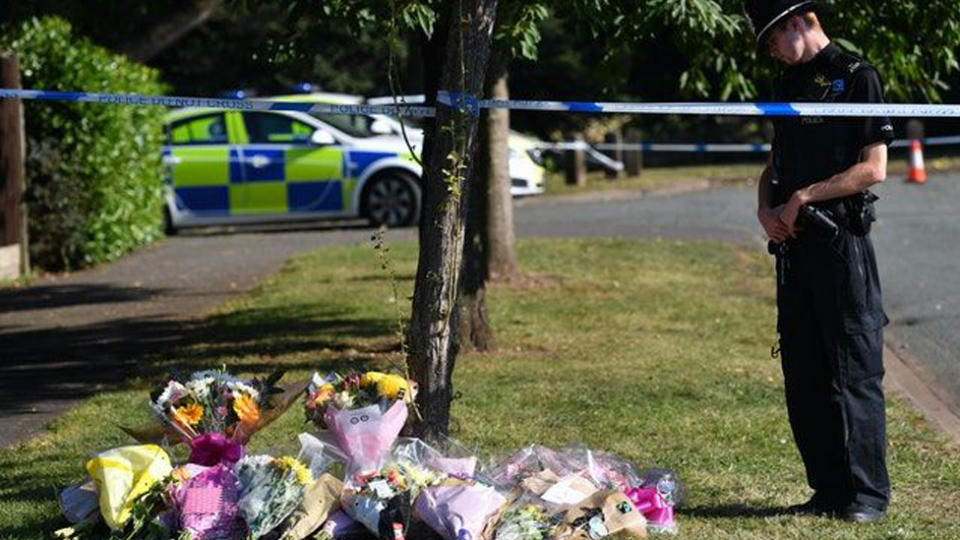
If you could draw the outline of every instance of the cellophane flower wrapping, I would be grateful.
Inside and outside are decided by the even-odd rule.
[[[648,531],[657,534],[677,534],[678,526],[675,520],[674,508],[682,498],[682,486],[673,471],[668,469],[651,469],[644,472],[638,487],[627,487],[624,491],[636,507],[646,518]]]
[[[87,462],[86,467],[88,473],[96,484],[99,495],[100,509],[105,523],[112,529],[119,530],[129,518],[135,500],[150,489],[153,485],[167,477],[172,470],[169,455],[157,445],[134,445],[112,449],[101,453]]]
[[[391,454],[395,460],[419,464],[423,467],[440,472],[449,477],[465,480],[471,480],[475,478],[478,461],[475,451],[470,450],[460,443],[452,439],[446,439],[436,448],[417,438],[399,438],[393,448]]]
[[[209,466],[222,462],[230,465],[242,456],[242,449],[238,451],[237,445],[244,445],[257,428],[266,397],[262,383],[237,378],[222,370],[208,370],[194,373],[186,379],[173,378],[151,394],[151,408],[157,417],[172,429],[183,441],[191,444],[193,451],[190,461]]]
[[[237,483],[237,477],[231,467],[221,464],[208,467],[192,464],[176,469],[174,474],[182,477],[183,481],[171,489],[179,530],[190,534],[192,539],[197,540],[243,538],[246,534],[246,528],[243,520],[238,512],[239,493]]]
[[[311,434],[301,433],[298,437],[301,447],[297,460],[305,464],[316,480],[306,491],[300,504],[283,525],[281,540],[300,540],[306,538],[327,521],[329,516],[339,511],[343,482],[332,473],[341,474],[346,459],[333,444],[322,441]]]
[[[340,449],[348,458],[350,470],[370,471],[379,468],[406,422],[408,414],[407,406],[414,399],[413,384],[402,376],[377,372],[352,373],[344,376],[332,372],[325,377],[315,374],[307,390],[305,410],[308,419],[322,429],[329,429],[334,435]]]
[[[282,523],[300,504],[308,487],[314,482],[309,470],[295,458],[289,457],[276,458],[264,455],[244,457],[234,467],[239,492],[238,509],[247,526],[250,538],[257,539],[268,533]]]
[[[318,535],[314,538],[329,538],[340,539],[348,537],[358,533],[365,534],[365,527],[354,519],[341,509],[330,515],[322,527],[322,535]]]
[[[572,445],[557,450],[538,445],[530,445],[503,459],[485,468],[478,477],[485,482],[503,491],[508,491],[518,488],[523,480],[544,471],[550,471],[559,479],[573,474],[581,474],[588,478],[592,478],[593,463],[590,450],[581,445]]]
[[[62,514],[70,523],[78,524],[91,522],[99,517],[98,512],[99,508],[98,493],[95,482],[91,479],[87,479],[82,482],[70,486],[62,490],[58,496],[58,500]]]
[[[393,461],[377,471],[368,473],[355,473],[346,483],[341,500],[344,511],[371,531],[385,540],[395,540],[394,526],[398,526],[405,535],[407,530],[412,504],[421,490],[439,484],[444,478],[443,474],[412,463],[401,461]]]
[[[421,491],[416,500],[414,508],[416,516],[447,540],[479,540],[488,522],[508,500],[492,487],[476,483],[469,484],[430,487]]]
[[[559,518],[551,513],[547,508],[532,498],[524,496],[515,501],[501,516],[496,526],[493,536],[493,540],[545,540],[554,534],[559,524]]]

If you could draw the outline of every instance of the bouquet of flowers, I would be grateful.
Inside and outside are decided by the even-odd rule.
[[[646,520],[622,491],[614,490],[598,491],[598,492],[565,512],[562,524],[556,528],[552,536],[554,540],[598,540],[607,536],[619,533],[636,538],[647,537]]]
[[[478,460],[476,455],[460,443],[452,439],[446,439],[440,444],[441,451],[416,438],[402,438],[397,441],[391,453],[395,460],[421,464],[425,467],[442,473],[450,477],[462,480],[473,480],[475,476]]]
[[[458,485],[443,485],[424,489],[416,499],[414,509],[419,518],[447,540],[475,540],[480,539],[488,522],[508,501],[492,487],[474,483]]]
[[[498,540],[545,540],[555,533],[558,527],[558,520],[552,516],[544,506],[527,501],[519,501],[510,507],[502,516],[496,528],[493,539]]]
[[[129,518],[136,499],[156,484],[168,476],[172,469],[168,454],[157,445],[135,445],[116,448],[101,453],[86,463],[86,469],[96,484],[99,495],[101,514],[106,524],[113,530],[120,529]]]
[[[192,451],[189,462],[210,466],[223,462],[230,464],[237,462],[243,455],[243,446],[252,434],[263,425],[261,411],[270,407],[268,395],[283,392],[273,386],[283,373],[277,372],[265,381],[248,381],[234,377],[222,370],[208,370],[194,373],[187,379],[173,378],[151,394],[151,407],[157,417],[173,430],[184,441],[190,443]]]
[[[308,487],[312,485],[314,480],[309,470],[296,459],[288,456],[277,458],[265,455],[245,457],[238,462],[234,469],[237,478],[238,494],[237,510],[240,516],[244,519],[251,539],[260,538],[281,524],[300,504]]]
[[[407,404],[412,403],[415,396],[415,386],[402,376],[377,372],[367,372],[362,374],[356,373],[344,376],[333,373],[324,378],[315,373],[307,389],[305,408],[307,418],[320,428],[332,431],[341,450],[349,459],[353,468],[364,470],[375,469],[380,465],[380,461],[396,440],[407,419]]]
[[[408,525],[412,503],[422,489],[439,484],[445,477],[441,474],[408,462],[396,461],[375,472],[355,475],[344,490],[341,500],[344,511],[384,540],[394,540],[398,533],[405,534]]]

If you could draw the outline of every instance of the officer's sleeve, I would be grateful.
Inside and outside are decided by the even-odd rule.
[[[883,103],[883,92],[878,73],[871,67],[864,67],[853,75],[849,97],[849,101],[855,103]],[[860,148],[880,142],[890,145],[894,137],[893,125],[887,116],[881,117],[866,117],[857,119],[854,128],[854,135],[862,138]]]

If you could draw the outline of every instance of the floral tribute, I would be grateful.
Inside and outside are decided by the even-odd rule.
[[[550,537],[558,528],[558,521],[552,517],[546,508],[541,505],[533,503],[515,504],[504,513],[496,529],[494,540],[544,540]]]
[[[202,465],[213,465],[221,462],[234,463],[243,457],[243,446],[261,425],[262,410],[270,407],[268,396],[282,391],[273,386],[283,373],[277,372],[265,381],[249,381],[235,377],[223,370],[208,370],[194,373],[187,379],[172,378],[163,386],[152,393],[150,406],[156,416],[184,441],[191,445],[192,451],[190,462]]]
[[[339,410],[354,410],[376,405],[386,412],[397,400],[410,405],[416,395],[410,389],[414,386],[406,379],[400,375],[371,371],[364,373],[353,373],[346,375],[332,373],[322,378],[319,374],[315,373],[307,390],[305,405],[307,419],[322,429],[328,429],[325,413],[329,405]]]
[[[251,539],[259,538],[280,525],[300,505],[306,490],[314,481],[311,472],[297,459],[287,456],[276,458],[264,455],[246,457],[237,464],[235,469],[239,491],[238,509],[246,524]]]
[[[372,471],[379,469],[385,456],[397,439],[408,417],[408,406],[415,399],[415,386],[403,376],[372,371],[364,373],[354,373],[344,376],[333,372],[325,377],[315,373],[308,387],[305,402],[306,417],[318,427],[332,431],[339,448],[348,459],[351,470]]]
[[[240,379],[221,369],[172,378],[150,396],[150,406],[163,423],[141,433],[160,436],[158,443],[125,446],[101,452],[85,464],[89,477],[60,492],[61,513],[73,525],[55,532],[59,538],[73,540],[347,540],[354,531],[366,529],[384,540],[404,540],[412,519],[432,529],[445,540],[597,540],[614,536],[639,539],[651,534],[677,534],[673,507],[682,504],[683,488],[672,469],[639,469],[624,458],[576,444],[557,449],[534,444],[478,468],[479,453],[449,439],[436,448],[419,439],[399,438],[416,395],[416,385],[399,375],[376,372],[317,375],[282,390],[275,388],[279,373],[262,381]],[[244,445],[251,435],[282,413],[304,393],[306,418],[325,432],[298,434],[301,448],[297,457],[245,456]],[[176,466],[168,445],[183,440],[191,445],[190,461]],[[281,391],[284,396],[272,401],[270,396]]]
[[[393,540],[399,535],[404,535],[409,524],[412,506],[421,490],[438,485],[446,477],[441,473],[415,464],[402,461],[394,461],[377,471],[357,474],[345,486],[342,501],[344,509],[348,514],[384,540]]]

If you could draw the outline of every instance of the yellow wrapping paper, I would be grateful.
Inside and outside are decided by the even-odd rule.
[[[101,453],[86,463],[87,472],[95,482],[99,493],[100,510],[106,524],[112,529],[119,529],[129,518],[132,505],[135,499],[146,491],[158,481],[169,475],[172,470],[169,455],[157,445],[136,445],[116,448]]]

